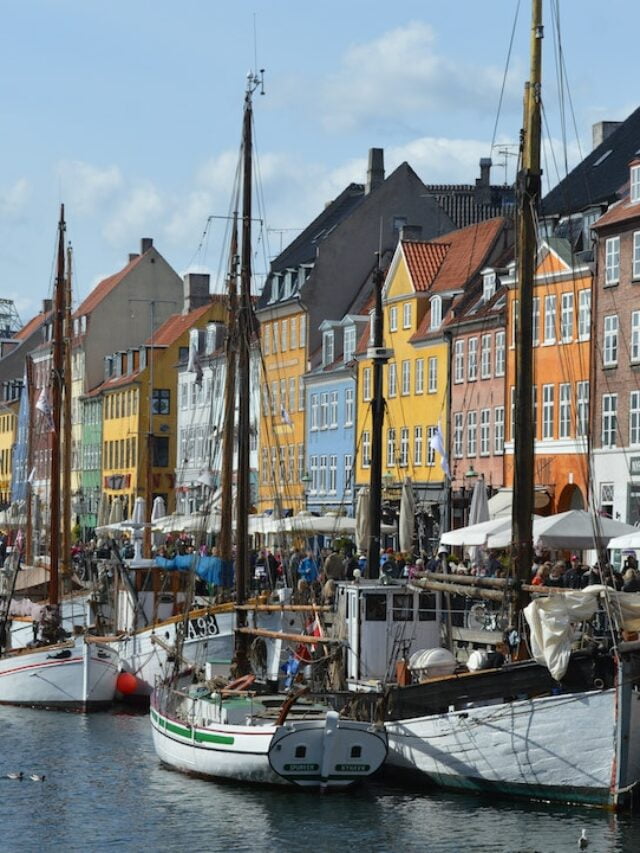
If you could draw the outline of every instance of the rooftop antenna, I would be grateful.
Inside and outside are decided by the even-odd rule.
[[[504,169],[504,185],[508,186],[508,157],[518,157],[518,150],[519,146],[516,144],[504,144],[499,147],[497,147],[496,152],[502,159],[502,165]]]

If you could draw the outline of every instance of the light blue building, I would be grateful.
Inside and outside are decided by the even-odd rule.
[[[355,353],[358,340],[369,322],[369,317],[358,315],[346,315],[341,321],[326,320],[319,326],[322,336],[322,359],[320,365],[305,376],[306,410],[307,414],[305,432],[306,454],[306,506],[309,511],[323,514],[331,510],[343,511],[352,517],[354,509],[354,470],[356,443],[356,378]]]

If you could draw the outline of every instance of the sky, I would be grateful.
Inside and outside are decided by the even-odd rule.
[[[255,267],[257,273],[351,181],[364,182],[369,147],[384,148],[387,175],[405,159],[426,183],[472,183],[479,174],[479,158],[493,155],[492,183],[513,179],[515,158],[499,151],[517,142],[522,120],[522,90],[528,71],[530,12],[528,0],[405,0],[397,4],[372,0],[233,0],[108,0],[1,0],[0,51],[0,297],[13,299],[24,323],[51,293],[59,203],[65,202],[68,238],[74,249],[74,295],[77,303],[104,277],[119,271],[147,236],[177,272],[208,269],[218,281],[240,139],[243,96],[248,70],[265,68],[265,97],[255,94],[256,171],[261,199]],[[545,119],[545,192],[565,173],[565,164],[574,165],[591,149],[591,124],[600,120],[624,120],[638,105],[636,64],[640,4],[630,0],[545,0],[543,95]],[[560,46],[564,60],[562,92],[556,58]],[[505,75],[512,30],[513,46]],[[560,19],[560,38],[552,21]]]

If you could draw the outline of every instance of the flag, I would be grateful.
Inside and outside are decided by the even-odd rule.
[[[281,416],[283,423],[284,423],[289,426],[292,426],[292,422],[288,412],[287,411],[284,406],[281,406]]]
[[[202,366],[195,342],[192,342],[189,350],[189,357],[187,371],[196,374],[195,382],[198,387],[202,386],[203,375]]]
[[[53,414],[53,410],[48,396],[47,389],[43,387],[36,403],[36,409],[40,411],[45,418],[48,427],[50,431],[54,432]]]
[[[210,488],[215,488],[215,478],[213,472],[208,468],[202,468],[199,472],[197,479],[197,482],[202,484]]]
[[[35,479],[36,473],[36,469],[34,466],[31,470],[27,479],[27,482],[31,485],[32,485]]]
[[[438,424],[436,430],[430,438],[430,448],[441,455],[441,467],[446,476],[450,479],[451,477],[447,453],[445,448],[444,439],[441,429],[440,424]]]

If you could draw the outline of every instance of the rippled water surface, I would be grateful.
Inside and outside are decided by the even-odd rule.
[[[640,851],[640,818],[618,817],[594,810],[560,808],[543,805],[515,805],[478,798],[420,791],[378,781],[345,794],[326,796],[294,791],[261,790],[202,782],[161,768],[154,755],[147,716],[118,713],[81,716],[5,708],[0,708],[0,776],[11,771],[46,774],[45,783],[0,779],[0,851],[8,851],[242,851],[424,851],[540,851],[546,853],[575,850],[583,826],[590,837],[589,851]]]

